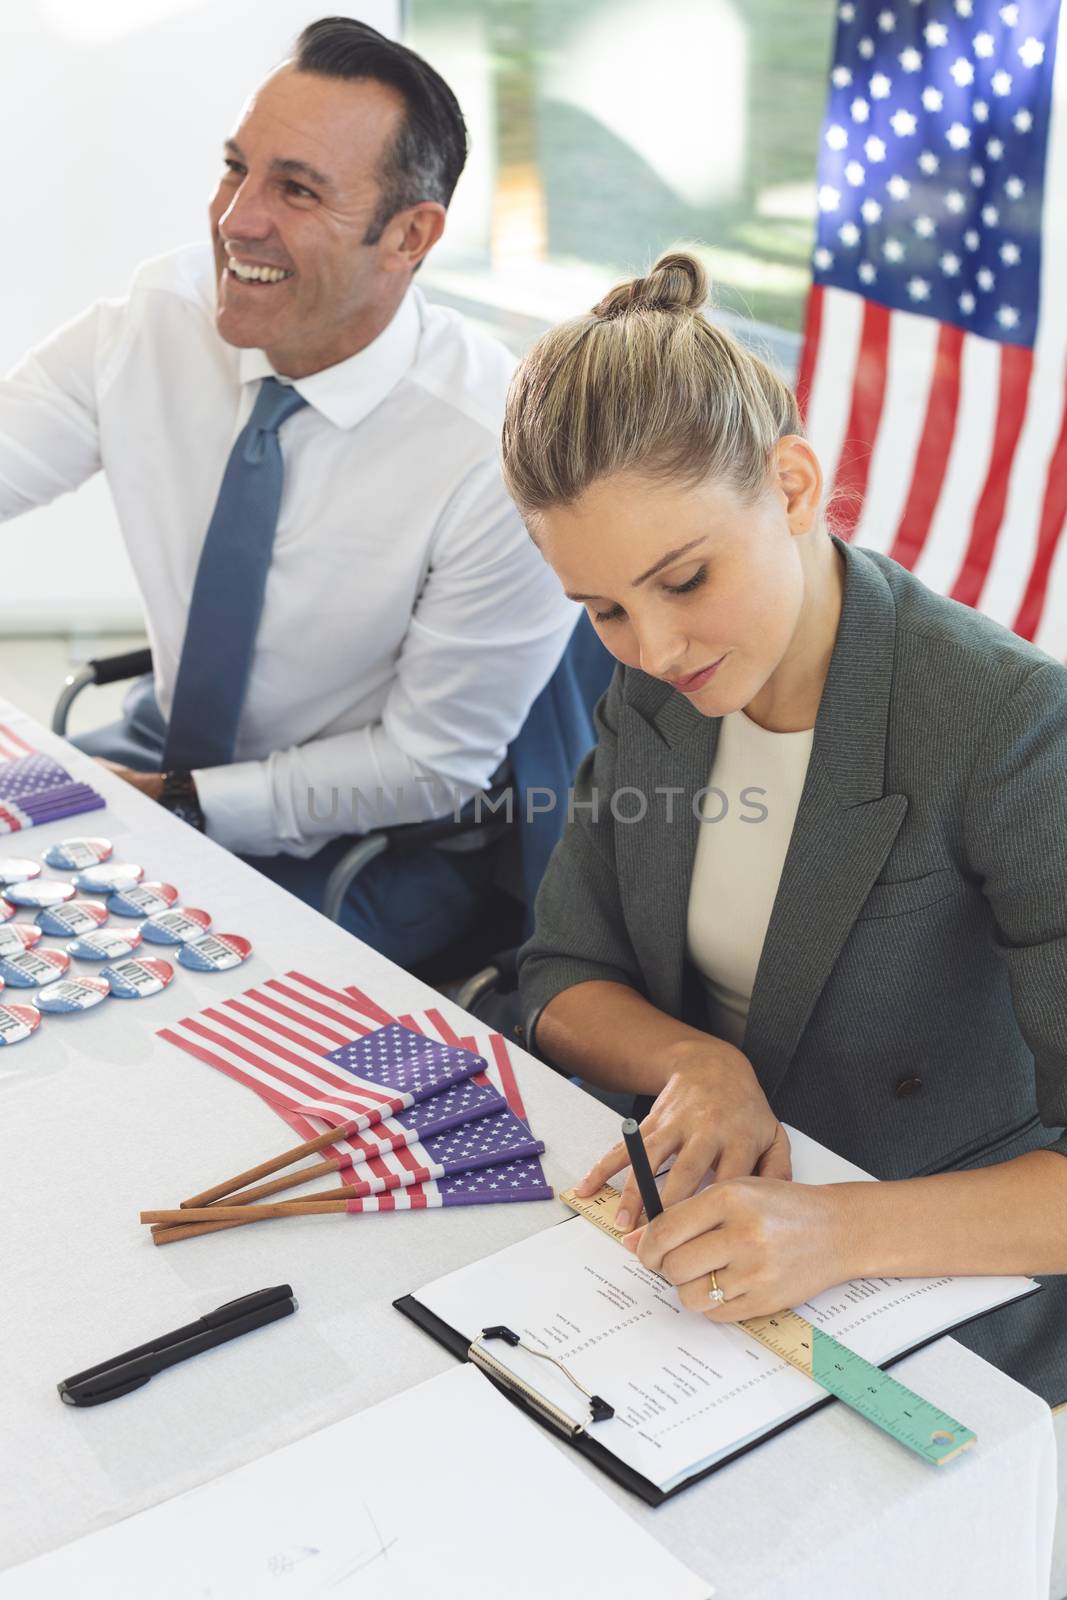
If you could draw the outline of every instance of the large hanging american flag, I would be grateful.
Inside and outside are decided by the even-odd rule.
[[[1061,659],[1067,656],[1067,131],[1067,48],[1057,49],[1060,0],[847,0],[840,5],[818,174],[819,219],[798,391],[812,441],[835,488],[835,530],[912,568],[929,587],[980,609]]]

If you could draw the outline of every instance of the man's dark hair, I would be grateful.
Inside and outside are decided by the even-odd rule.
[[[467,158],[467,133],[463,116],[455,96],[440,75],[412,50],[389,39],[367,24],[348,17],[327,17],[307,25],[295,43],[293,63],[297,70],[345,80],[370,79],[396,88],[405,100],[406,113],[391,148],[385,153],[379,175],[380,201],[363,242],[376,244],[389,220],[399,211],[430,199],[447,207]]]

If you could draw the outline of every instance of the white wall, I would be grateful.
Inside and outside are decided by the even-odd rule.
[[[54,0],[4,0],[0,8],[0,142],[4,149],[4,268],[0,312],[0,372],[8,369],[28,347],[100,296],[122,295],[137,262],[205,234],[207,202],[218,173],[221,146],[249,90],[285,53],[294,36],[313,18],[342,11],[327,0]],[[0,528],[0,633],[137,628],[141,607],[105,483],[99,477],[81,490]],[[347,10],[393,36],[399,31],[400,0],[367,0]]]

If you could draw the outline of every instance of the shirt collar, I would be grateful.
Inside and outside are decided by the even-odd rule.
[[[421,331],[420,292],[412,288],[408,292],[390,323],[367,347],[347,359],[292,383],[308,404],[338,428],[355,427],[380,404],[414,362]],[[265,352],[259,349],[244,349],[239,352],[239,380],[241,385],[276,375]],[[280,376],[279,381],[286,383],[293,381]]]

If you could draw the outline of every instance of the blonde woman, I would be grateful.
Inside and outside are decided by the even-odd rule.
[[[513,380],[503,437],[506,480],[542,553],[620,663],[598,713],[599,743],[577,776],[572,817],[537,897],[535,933],[520,955],[526,1033],[555,1064],[597,1085],[652,1100],[642,1127],[654,1166],[673,1156],[663,1216],[632,1239],[643,1262],[678,1283],[684,1305],[726,1322],[796,1304],[828,1286],[860,1275],[1043,1274],[1044,1290],[963,1330],[962,1340],[1055,1404],[1067,1398],[1067,1247],[1067,669],[984,617],[934,594],[892,560],[832,538],[823,517],[824,479],[788,386],[702,313],[708,285],[696,259],[676,254],[538,342]],[[890,1182],[820,1187],[792,1182],[786,1121]],[[628,1166],[621,1144],[599,1159],[583,1183],[586,1194]],[[636,1225],[641,1203],[629,1174],[619,1210]]]

